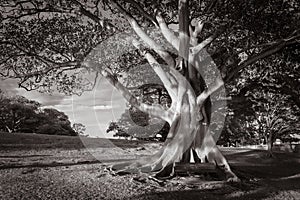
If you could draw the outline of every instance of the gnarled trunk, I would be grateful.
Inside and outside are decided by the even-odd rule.
[[[121,6],[116,1],[111,0],[112,5],[120,11],[126,18],[135,32],[143,42],[160,56],[169,67],[169,71],[164,70],[161,65],[150,52],[143,49],[141,43],[134,38],[129,38],[132,43],[146,59],[151,67],[161,80],[169,94],[172,101],[171,107],[167,110],[159,105],[150,105],[140,102],[107,70],[101,70],[102,75],[106,77],[122,94],[131,104],[142,111],[162,119],[168,122],[171,127],[163,147],[155,154],[151,156],[145,157],[133,162],[114,165],[112,169],[128,172],[155,172],[159,175],[172,175],[174,171],[174,163],[179,162],[189,162],[192,155],[197,162],[204,162],[207,160],[220,166],[228,176],[229,180],[239,180],[231,170],[225,158],[218,148],[209,128],[211,115],[210,95],[215,92],[224,84],[219,75],[214,82],[208,88],[201,74],[202,70],[199,52],[207,45],[213,41],[216,35],[214,34],[206,39],[199,43],[197,37],[201,31],[203,23],[199,22],[197,27],[192,31],[189,20],[189,0],[179,0],[179,38],[168,27],[160,14],[156,16],[157,24],[166,40],[171,44],[178,53],[178,59],[177,63],[167,50],[153,39],[142,29],[134,18]],[[180,72],[175,69],[181,69]]]
[[[204,118],[199,110],[196,102],[196,95],[187,90],[179,101],[179,106],[177,103],[177,111],[174,115],[175,117],[171,120],[169,133],[162,149],[161,149],[155,154],[151,156],[145,157],[133,162],[117,164],[113,166],[113,169],[125,172],[137,173],[141,172],[145,173],[154,172],[159,176],[165,177],[168,176],[172,176],[174,172],[174,163],[179,162],[183,162],[187,163],[191,162],[191,157],[193,157],[195,162],[206,162],[215,163],[219,168],[224,170],[228,180],[233,181],[238,180],[237,176],[230,169],[229,165],[217,146],[215,141],[209,131],[210,113],[204,113]],[[203,107],[203,113],[208,111],[211,109]],[[209,107],[208,102],[205,107]]]

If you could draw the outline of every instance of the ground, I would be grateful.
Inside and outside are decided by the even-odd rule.
[[[160,143],[143,142],[120,140],[94,139],[62,136],[50,136],[30,134],[14,134],[0,133],[0,199],[109,199],[154,199],[253,199],[300,199],[300,154],[279,152],[275,154],[277,158],[268,158],[266,151],[241,148],[221,148],[235,172],[241,179],[241,183],[228,183],[212,175],[196,175],[185,177],[175,177],[171,180],[161,181],[145,175],[127,175],[119,176],[108,170],[111,163],[127,160],[135,159],[140,156],[152,154],[157,149],[161,147]]]

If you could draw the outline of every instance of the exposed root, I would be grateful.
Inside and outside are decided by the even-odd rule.
[[[230,177],[225,180],[228,182],[240,183],[242,181],[235,175],[232,177]]]

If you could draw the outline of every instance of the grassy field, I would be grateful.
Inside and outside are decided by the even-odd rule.
[[[266,151],[241,148],[221,148],[236,174],[241,178],[242,182],[237,184],[227,183],[222,179],[205,176],[176,177],[158,183],[146,175],[134,175],[130,174],[122,176],[107,171],[107,167],[113,162],[135,159],[144,155],[152,155],[162,144],[142,141],[112,140],[97,138],[87,138],[30,134],[16,134],[0,133],[0,199],[105,199],[109,200],[114,199],[156,199],[252,199],[279,199],[300,199],[300,154],[281,152],[275,153],[275,158],[268,157]]]
[[[47,149],[55,149],[59,148],[64,149],[73,149],[94,148],[101,147],[106,148],[110,148],[114,146],[125,148],[132,148],[137,147],[141,144],[150,143],[146,141],[133,141],[117,139],[94,138],[71,136],[49,135],[38,134],[22,133],[10,133],[0,132],[0,150],[14,150]]]

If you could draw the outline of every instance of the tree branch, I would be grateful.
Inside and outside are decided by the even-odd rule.
[[[170,96],[172,100],[175,100],[177,91],[176,90],[176,85],[175,85],[170,81],[170,77],[167,74],[167,73],[161,66],[157,61],[149,52],[145,51],[146,52],[142,52],[142,53],[147,60],[150,65],[155,72],[156,73],[163,83]],[[141,44],[135,39],[133,39],[132,42],[135,47],[139,50],[141,51]]]
[[[220,76],[218,77],[217,77],[214,83],[208,88],[203,91],[197,98],[197,105],[201,107],[206,99],[215,92],[219,90],[224,84],[224,83]]]
[[[113,6],[119,10],[126,18],[130,24],[133,29],[140,38],[162,58],[163,58],[165,62],[170,66],[168,67],[175,67],[175,62],[171,55],[159,44],[155,42],[152,38],[148,36],[145,32],[139,25],[135,19],[123,8],[117,3],[113,0],[111,0]]]
[[[204,40],[199,44],[196,46],[191,48],[191,51],[192,55],[197,55],[202,49],[208,45],[213,41],[216,39],[217,35],[218,34],[213,34],[213,35]]]
[[[136,2],[137,1],[131,0],[124,0],[127,2],[131,4],[136,8],[137,8],[142,15],[147,19],[151,21],[155,26],[157,26],[157,22],[155,18],[154,18],[145,11],[141,6],[141,5]]]
[[[235,78],[238,75],[239,71],[248,66],[252,64],[253,64],[259,60],[260,60],[276,53],[283,49],[285,47],[292,44],[299,43],[300,43],[299,38],[300,40],[300,34],[298,34],[285,39],[283,39],[271,46],[263,50],[262,52],[251,57],[242,63],[237,66],[232,72],[228,74],[225,80],[226,80],[226,82],[231,80]]]
[[[179,0],[179,56],[185,60],[187,61],[189,57],[189,45],[190,41],[189,36],[189,10],[188,6],[189,0]],[[187,67],[188,67],[188,65],[184,66]]]
[[[92,13],[86,9],[84,8],[83,3],[82,5],[79,1],[75,0],[71,0],[75,5],[79,6],[80,10],[81,13],[94,21],[94,22],[99,23],[103,26],[104,26],[104,24],[103,20],[102,20],[97,16]]]
[[[102,76],[103,76],[115,87],[130,104],[138,109],[151,115],[157,117],[166,121],[169,123],[171,118],[172,113],[168,111],[167,111],[160,105],[150,105],[143,103],[130,93],[130,92],[124,85],[119,82],[117,78],[108,71],[104,69],[103,68],[100,72]],[[96,64],[89,62],[82,64],[88,68],[94,67],[92,66],[96,65]]]
[[[165,22],[165,21],[161,15],[161,13],[158,13],[157,17],[156,18],[157,20],[161,31],[166,40],[178,51],[179,51],[179,38],[175,35],[173,31],[171,31]]]

